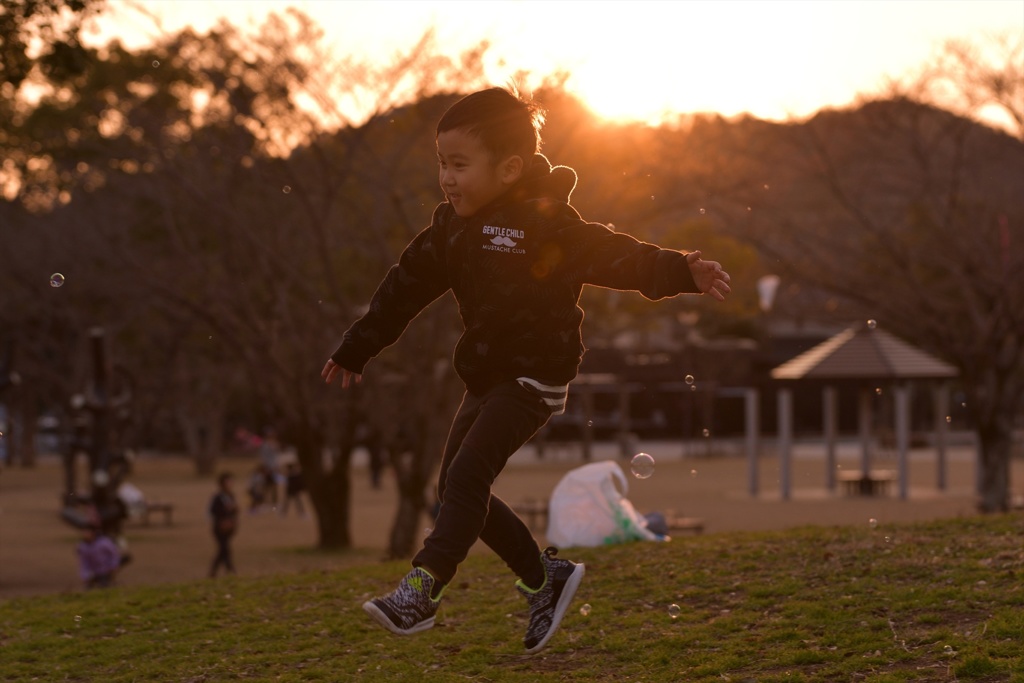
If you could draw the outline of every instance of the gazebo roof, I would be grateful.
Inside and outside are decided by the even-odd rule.
[[[868,324],[849,328],[772,370],[771,377],[778,380],[886,380],[909,379],[940,379],[956,377],[959,373],[955,367],[928,354],[875,326]]]

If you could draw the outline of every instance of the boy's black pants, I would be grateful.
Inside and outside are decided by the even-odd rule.
[[[434,528],[413,560],[413,565],[429,568],[440,582],[446,584],[452,580],[458,567],[478,538],[498,554],[515,574],[526,581],[534,581],[538,571],[540,550],[529,529],[506,503],[491,493],[492,485],[510,457],[544,425],[550,416],[550,410],[538,395],[513,380],[500,384],[480,396],[467,392],[453,420],[441,464],[437,492],[441,504]]]

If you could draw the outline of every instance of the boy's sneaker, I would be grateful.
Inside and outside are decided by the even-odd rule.
[[[549,547],[542,553],[541,558],[545,571],[545,582],[538,590],[529,589],[520,579],[516,583],[516,587],[528,600],[530,611],[530,620],[524,640],[527,653],[534,653],[542,649],[556,632],[586,571],[584,565],[556,558],[557,548]]]
[[[396,634],[405,635],[413,634],[429,629],[434,625],[435,617],[444,589],[442,589],[436,598],[431,598],[431,593],[435,583],[434,577],[422,568],[415,568],[405,576],[397,589],[388,595],[370,600],[363,604],[363,608],[369,615],[386,628]]]

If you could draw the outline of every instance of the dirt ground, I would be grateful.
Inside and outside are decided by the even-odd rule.
[[[938,492],[934,451],[911,452],[909,499],[900,501],[895,488],[883,497],[854,497],[826,489],[822,444],[799,444],[794,451],[791,500],[780,500],[777,457],[763,454],[758,468],[759,492],[755,497],[748,493],[748,466],[737,445],[718,449],[733,453],[707,456],[704,446],[664,442],[639,444],[640,449],[654,455],[658,465],[650,479],[631,479],[627,497],[641,513],[670,510],[705,520],[705,533],[789,528],[794,526],[887,523],[974,515],[974,448],[956,446],[948,451],[948,490]],[[63,476],[56,458],[43,458],[34,469],[11,468],[0,470],[0,600],[19,596],[80,591],[74,548],[79,533],[60,519],[58,505]],[[158,515],[148,527],[133,521],[126,526],[126,535],[134,560],[119,576],[118,585],[129,586],[203,580],[215,550],[205,509],[215,488],[214,479],[197,477],[187,459],[143,455],[137,460],[131,481],[150,499],[174,504],[173,524],[165,525]],[[317,537],[315,520],[289,511],[287,517],[272,511],[244,515],[234,544],[236,563],[241,576],[335,569],[355,562],[376,561],[382,556],[396,504],[394,479],[387,475],[380,490],[371,488],[363,457],[357,457],[352,490],[352,552],[314,553]],[[517,453],[497,481],[494,492],[512,504],[528,498],[546,498],[565,472],[584,463],[578,448],[551,449],[541,461],[530,446]],[[236,474],[236,493],[241,503],[248,503],[243,489],[256,460],[228,459],[220,465]],[[858,469],[860,456],[855,444],[842,444],[837,455],[840,469]],[[1013,493],[1024,493],[1024,461],[1013,461]],[[598,443],[592,460],[619,459],[617,446]],[[893,460],[876,456],[875,466],[896,469]],[[480,543],[473,552],[488,552]],[[543,529],[536,532],[543,544]],[[628,475],[628,462],[620,460]],[[685,536],[671,542],[686,542]]]

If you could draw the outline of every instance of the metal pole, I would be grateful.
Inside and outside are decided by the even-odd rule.
[[[788,389],[778,389],[778,435],[780,466],[780,492],[783,500],[789,500],[791,492],[791,453],[792,431],[792,392]]]
[[[941,381],[937,386],[934,393],[935,417],[935,444],[937,455],[937,489],[944,492],[947,488],[947,438],[949,427],[948,420],[950,416],[949,391],[947,383]]]
[[[868,478],[870,474],[872,423],[872,404],[871,391],[869,387],[865,386],[860,388],[859,399],[859,427],[862,450],[861,463],[861,474],[864,479]]]
[[[580,385],[584,422],[582,426],[582,457],[585,462],[590,462],[592,453],[593,431],[593,395],[592,388],[589,384],[585,383]]]
[[[907,384],[898,384],[895,389],[895,403],[896,435],[898,454],[899,480],[899,494],[901,500],[907,500],[909,485],[909,468],[908,464],[909,454],[909,398],[910,392]]]
[[[831,492],[835,490],[836,484],[836,447],[837,425],[837,398],[836,389],[830,385],[823,389],[823,424],[826,443],[826,489]]]
[[[631,437],[630,394],[631,388],[626,384],[621,384],[619,388],[618,399],[619,419],[618,430],[620,453],[623,458],[629,458],[635,455],[634,447],[635,445]]]
[[[748,489],[751,496],[756,497],[758,493],[759,483],[758,460],[759,436],[759,391],[755,388],[747,388],[744,395],[745,407],[745,427],[748,468]]]
[[[108,472],[108,444],[110,424],[110,395],[109,372],[104,328],[96,327],[90,330],[90,336],[93,373],[93,380],[89,401],[89,407],[93,415],[93,429],[89,456],[91,477],[96,471]]]

